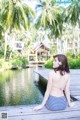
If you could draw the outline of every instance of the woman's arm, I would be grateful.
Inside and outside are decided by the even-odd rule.
[[[68,103],[69,107],[71,105],[70,98],[70,76],[69,76],[65,89],[65,93]]]
[[[46,90],[43,100],[41,104],[33,108],[33,110],[38,110],[42,108],[46,103],[47,100],[49,96],[50,90],[51,92],[52,82],[52,78],[53,74],[54,73],[50,72],[48,77],[48,81]]]
[[[54,73],[50,72],[48,77],[48,81],[46,90],[43,101],[41,105],[44,106],[45,105],[50,93],[52,86],[52,78],[53,74]]]

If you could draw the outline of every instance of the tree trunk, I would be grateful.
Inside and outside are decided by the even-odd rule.
[[[5,45],[4,56],[4,62],[6,60],[6,56],[7,46],[7,33],[5,31]]]

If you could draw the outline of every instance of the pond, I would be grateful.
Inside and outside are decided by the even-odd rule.
[[[32,71],[36,68],[26,68],[28,69],[16,70],[11,70],[5,71],[1,73],[0,74],[0,106],[8,106],[23,105],[27,105],[32,104],[41,103],[42,99],[43,99],[43,95],[42,94],[38,88],[38,86],[36,86],[34,81],[38,79],[38,75],[37,77],[36,74]]]

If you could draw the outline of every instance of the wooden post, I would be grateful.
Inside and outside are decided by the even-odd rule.
[[[36,53],[36,61],[38,61],[37,56],[37,50]]]

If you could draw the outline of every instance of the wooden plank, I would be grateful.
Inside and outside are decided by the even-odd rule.
[[[74,97],[78,100],[80,101],[80,96],[76,95],[75,97],[73,94],[73,98]]]
[[[21,119],[26,120],[45,120],[43,119],[48,120],[59,120],[66,119],[70,119],[74,118],[74,120],[76,120],[76,118],[80,118],[80,111],[71,111],[67,112],[61,112],[61,115],[60,112],[56,112],[56,114],[52,112],[51,113],[43,114],[37,114],[39,113],[32,115],[34,114],[30,115],[25,114],[24,116],[19,116],[21,115],[18,116],[14,116],[8,118],[11,120],[12,120],[14,118],[14,120],[20,119],[19,120]],[[12,118],[12,119],[11,119],[11,118]]]
[[[53,112],[54,113],[59,112],[59,113],[63,112],[76,111],[76,110],[80,111],[80,102],[78,101],[74,102],[75,104],[76,105],[72,107],[68,107],[64,110],[58,111],[52,111],[48,110],[45,106],[40,110],[36,112],[34,111],[33,110],[34,106],[37,106],[39,104],[31,105],[19,106],[15,107],[17,106],[12,107],[14,106],[10,107],[6,107],[6,109],[5,111],[5,107],[1,107],[0,110],[1,108],[1,112],[7,111],[8,115],[10,116],[23,115],[28,114],[26,115],[39,114],[45,114]],[[3,109],[2,110],[2,108],[3,108]]]
[[[47,70],[47,69],[34,70],[34,72],[44,77],[45,79],[48,79],[48,74],[49,74],[50,70]],[[78,75],[76,74],[74,75],[71,74],[71,82],[76,82],[76,83],[78,82],[78,83],[80,83],[80,74],[78,74]],[[76,75],[78,76],[76,77]],[[77,82],[76,82],[77,81]]]
[[[79,89],[80,91],[80,85],[74,86],[76,85],[73,85],[69,87],[73,89],[76,88],[74,89]]]
[[[76,74],[73,73],[75,73],[75,69],[74,71],[71,71],[71,76],[70,87],[70,91],[71,95],[75,97],[76,98],[78,96],[80,96],[80,73],[79,75],[80,71],[79,69],[78,71],[78,75],[76,71]],[[48,69],[40,69],[42,70],[35,71],[38,75],[39,73],[39,77],[40,81],[43,81],[45,85],[47,83],[48,77],[48,73],[51,71]],[[76,76],[77,74],[77,78]],[[78,100],[80,100],[79,98]]]
[[[8,120],[29,120],[29,119],[26,118],[26,116],[13,117],[8,119]],[[68,118],[68,119],[62,118],[62,119],[53,119],[53,117],[49,119],[46,119],[46,120],[68,120],[69,119],[69,120],[80,120],[79,116],[78,118]],[[38,118],[38,120],[45,120],[45,119],[40,119]],[[34,120],[31,117],[30,120]],[[35,120],[37,120],[37,118]],[[32,117],[32,116],[31,116]]]
[[[39,119],[37,116],[36,119],[32,119],[33,116],[30,117],[32,118],[28,118],[30,119],[26,118],[26,116],[19,116],[17,117],[11,117],[7,119],[10,120],[30,120],[28,119],[32,120],[80,120],[79,116],[77,119],[77,117],[75,118],[76,117],[72,118],[65,119],[67,118],[57,119],[52,118],[54,117],[47,119],[44,118],[40,119],[42,118]]]
[[[35,72],[41,76],[47,81],[48,79],[48,74],[50,71],[51,70],[43,69],[39,69],[41,70],[36,71],[38,70],[33,71]],[[80,73],[76,78],[76,75],[72,77],[72,76],[71,74],[71,79],[70,83],[71,87],[73,85],[77,86],[78,85],[79,87],[80,83]]]
[[[80,96],[80,93],[79,92],[75,93],[77,92],[71,92],[73,91],[70,92],[72,96]]]
[[[37,111],[33,111],[33,107],[36,106],[37,106],[37,104],[35,105],[26,105],[22,106],[8,107],[0,107],[0,111],[2,112],[3,111],[7,111],[8,113],[8,120],[30,120],[28,119],[33,120],[69,120],[67,119],[72,120],[80,120],[80,101],[76,101],[75,104],[76,105],[72,107],[68,107],[64,110],[58,111],[52,111],[48,110],[44,105],[43,109],[40,110],[36,112]],[[70,85],[71,87],[70,91],[71,89],[71,94],[80,100],[80,75],[79,76],[80,70],[78,70],[78,74],[74,69],[74,71],[71,71],[71,81]],[[50,70],[45,70],[46,69],[37,71],[36,72],[45,78],[47,80],[43,80],[47,82],[48,76],[48,74]],[[76,74],[74,73],[76,72]],[[77,74],[77,78],[76,76]]]
[[[37,105],[33,105],[21,106],[9,107],[8,106],[6,110],[8,114],[8,120],[15,120],[13,119],[18,120],[18,119],[21,120],[30,120],[28,119],[33,120],[45,120],[42,118],[45,118],[47,120],[55,120],[62,119],[60,120],[65,119],[70,119],[74,118],[74,120],[77,120],[80,116],[80,102],[75,102],[75,106],[73,107],[68,107],[64,110],[58,111],[51,111],[47,109],[46,108],[44,105],[43,109],[40,110],[36,112],[37,111],[33,111],[33,107]],[[4,108],[6,107],[1,107]],[[1,112],[3,112],[2,110]]]

